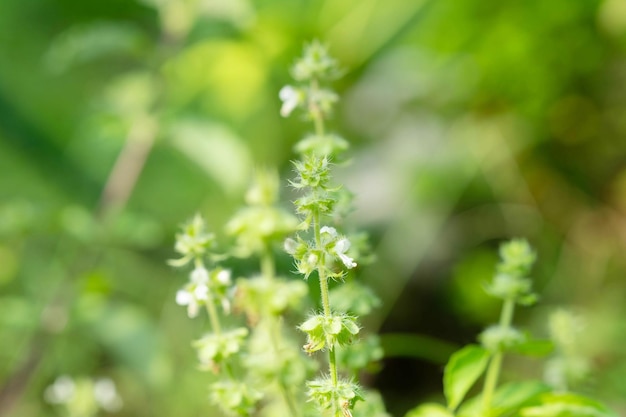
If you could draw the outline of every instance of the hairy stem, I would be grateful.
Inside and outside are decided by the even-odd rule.
[[[317,268],[320,287],[321,299],[325,318],[332,318],[332,311],[330,305],[328,279],[325,268],[325,260],[324,251],[322,251],[320,213],[316,209],[313,214],[313,228],[315,236],[316,247],[320,250],[320,257],[318,265],[321,265]],[[309,103],[309,108],[313,121],[316,135],[322,138],[325,134],[324,119],[322,111],[317,103],[313,101]],[[335,346],[328,346],[328,354],[329,372],[334,389],[338,388],[338,378]],[[319,85],[318,80],[312,79],[310,85],[313,96],[319,89]],[[333,415],[337,417],[341,411],[337,409],[336,402],[333,402]]]

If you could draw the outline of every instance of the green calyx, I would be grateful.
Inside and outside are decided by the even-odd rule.
[[[331,378],[323,377],[307,382],[308,392],[309,399],[317,405],[320,409],[324,410],[329,409],[340,410],[343,416],[348,417],[352,416],[351,411],[357,401],[363,401],[364,399],[362,390],[355,382],[347,380],[340,380],[334,383]]]
[[[342,346],[349,345],[360,330],[355,318],[344,314],[333,314],[327,317],[322,314],[317,314],[308,319],[297,328],[307,334],[307,343],[304,347],[305,352],[310,354],[314,352],[325,348],[334,349],[335,345]]]

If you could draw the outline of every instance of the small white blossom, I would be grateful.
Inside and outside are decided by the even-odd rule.
[[[118,411],[122,406],[122,401],[117,392],[115,385],[111,379],[107,378],[101,378],[95,381],[93,391],[94,389],[94,396],[97,403],[105,410],[111,412]]]
[[[297,247],[297,243],[294,239],[290,238],[287,238],[284,243],[284,249],[288,254],[293,255],[295,254]]]
[[[193,296],[194,296],[196,300],[207,300],[208,298],[208,286],[205,284],[198,284],[194,290],[193,292]]]
[[[188,285],[183,289],[178,291],[176,295],[176,304],[183,306],[187,306],[188,317],[193,318],[198,315],[201,301],[208,299],[208,286],[201,284],[196,286]]]
[[[320,229],[320,234],[326,234],[330,235],[330,238],[333,239],[337,237],[337,232],[335,228],[334,227],[324,226]]]
[[[65,403],[72,399],[75,393],[75,389],[76,389],[74,381],[67,375],[64,375],[57,378],[52,385],[48,386],[44,394],[45,399],[50,403],[56,404]]]
[[[207,283],[209,279],[209,275],[207,270],[203,266],[199,266],[194,269],[191,273],[190,280],[194,283]]]
[[[350,243],[348,239],[344,238],[338,240],[334,247],[334,251],[348,269],[355,268],[357,265],[355,261],[344,253],[350,249]]]
[[[229,285],[231,282],[231,274],[230,270],[223,270],[219,271],[216,277],[217,281],[222,284],[225,285]]]
[[[282,88],[279,92],[279,98],[283,103],[280,112],[281,116],[285,117],[289,116],[294,109],[302,102],[303,96],[301,92],[292,86],[288,85]]]

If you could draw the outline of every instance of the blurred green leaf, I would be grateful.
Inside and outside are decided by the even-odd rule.
[[[78,307],[79,316],[86,327],[88,333],[96,339],[119,361],[135,371],[148,385],[159,386],[165,384],[169,380],[172,370],[159,329],[143,310],[134,305],[121,302],[108,302],[105,297],[94,295],[84,295],[80,300]]]
[[[542,382],[534,381],[523,381],[521,382],[514,382],[501,385],[495,392],[491,408],[491,417],[499,417],[518,410],[522,407],[535,401],[542,394],[548,392],[551,388]],[[458,417],[482,417],[482,396],[477,396],[468,401],[458,410]]]
[[[454,414],[445,407],[441,405],[432,403],[421,405],[413,409],[406,413],[405,417],[454,417]]]
[[[546,356],[554,351],[554,346],[553,342],[549,340],[545,340],[533,339],[528,335],[524,341],[515,345],[512,350],[517,353],[524,355],[540,357]]]
[[[521,417],[617,417],[617,414],[610,410],[600,403],[596,401],[580,395],[572,393],[549,393],[541,396],[539,405],[524,408],[520,412]]]
[[[172,145],[200,167],[222,187],[227,193],[241,193],[247,186],[250,177],[252,166],[252,159],[248,149],[237,135],[226,126],[199,120],[189,120],[178,122],[172,129],[170,135]]]
[[[54,39],[45,57],[45,65],[54,72],[62,72],[75,65],[81,64],[98,59],[113,56],[138,57],[139,53],[147,42],[146,38],[136,27],[129,23],[100,21],[95,23],[78,25],[67,30]]]
[[[445,369],[444,376],[444,391],[448,404],[449,410],[455,410],[461,403],[469,390],[483,373],[489,361],[490,355],[488,350],[476,345],[469,345],[452,355]]]

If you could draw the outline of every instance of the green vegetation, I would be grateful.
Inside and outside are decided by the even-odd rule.
[[[27,417],[57,415],[173,416],[219,415],[224,411],[299,414],[306,388],[332,411],[376,416],[381,398],[390,415],[401,416],[421,405],[428,415],[506,412],[529,416],[626,413],[625,297],[626,127],[626,94],[622,94],[626,51],[626,7],[621,0],[504,2],[493,4],[479,1],[273,0],[113,0],[104,2],[3,0],[0,9],[0,365],[0,415]],[[493,278],[499,244],[522,237],[533,246],[532,292],[526,275]],[[315,71],[295,65],[304,45],[325,46],[336,61],[323,60]],[[333,402],[338,391],[349,392],[348,408]],[[533,308],[512,306],[533,301],[535,291],[541,297]],[[333,341],[319,330],[340,328]],[[318,106],[309,107],[309,92],[317,91]],[[333,168],[330,178],[307,175],[327,169]],[[334,348],[348,339],[358,343]]]

